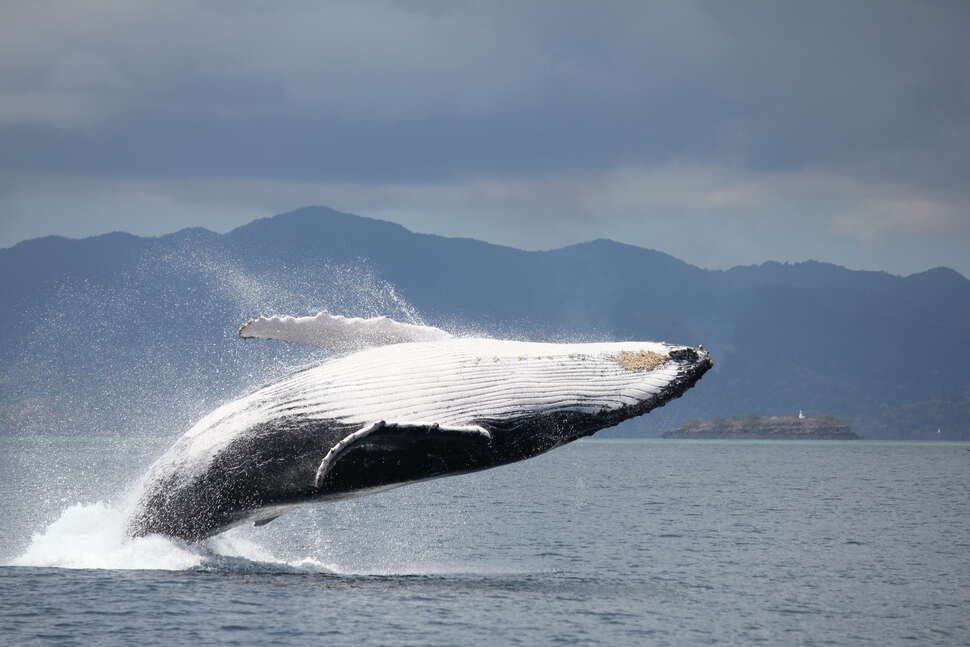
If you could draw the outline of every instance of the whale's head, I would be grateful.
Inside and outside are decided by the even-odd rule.
[[[696,383],[712,365],[709,354],[702,346],[692,347],[659,342],[627,342],[560,344],[488,340],[449,341],[448,362],[438,365],[435,345],[429,347],[429,356],[425,362],[414,355],[421,345],[400,351],[414,356],[414,375],[426,374],[432,381],[449,384],[449,393],[436,399],[426,418],[457,424],[477,424],[494,429],[549,428],[566,442],[647,412],[679,396]]]

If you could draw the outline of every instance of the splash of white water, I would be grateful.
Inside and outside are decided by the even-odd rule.
[[[359,317],[389,316],[404,323],[424,325],[419,314],[396,289],[363,263],[344,265],[329,264],[311,270],[280,267],[256,270],[212,250],[188,246],[165,252],[149,252],[128,275],[106,285],[65,280],[50,311],[33,313],[35,328],[17,366],[26,384],[41,384],[44,395],[20,418],[33,436],[59,438],[57,429],[79,438],[112,432],[118,439],[92,462],[65,444],[50,443],[50,451],[22,455],[34,471],[45,475],[28,482],[29,502],[7,517],[12,541],[0,550],[9,565],[93,569],[142,569],[291,570],[359,575],[422,574],[478,571],[461,565],[440,566],[430,536],[413,528],[424,523],[412,518],[377,524],[362,541],[359,523],[349,523],[340,528],[308,522],[269,528],[238,528],[200,544],[186,544],[161,537],[130,538],[125,528],[134,495],[109,502],[95,500],[124,490],[158,453],[200,416],[241,389],[279,376],[295,363],[319,358],[319,352],[282,344],[249,344],[236,340],[236,325],[260,314],[310,315],[323,309]],[[165,304],[171,321],[208,321],[207,342],[186,358],[184,348],[171,348],[157,335],[160,321],[148,304]],[[66,389],[50,376],[64,376],[63,366],[79,347],[88,350],[83,364]],[[220,307],[218,321],[197,308],[207,305],[182,288],[188,276],[192,288],[212,295]],[[341,514],[357,514],[366,519],[374,509],[343,506]],[[137,330],[138,348],[118,342],[119,332],[130,336]],[[112,398],[97,397],[98,392],[114,394]],[[405,533],[396,536],[387,527]]]
[[[235,339],[236,326],[247,318],[261,314],[311,314],[324,309],[360,316],[388,315],[407,323],[422,324],[414,308],[366,265],[333,266],[295,272],[278,266],[272,273],[247,270],[243,263],[210,250],[186,247],[163,253],[149,252],[129,274],[107,285],[65,281],[51,311],[34,313],[35,330],[17,365],[24,384],[42,385],[43,392],[19,418],[24,431],[36,435],[52,434],[97,435],[113,429],[126,439],[132,434],[150,432],[154,437],[177,436],[197,417],[247,384],[258,384],[282,373],[296,361],[314,357],[301,348],[241,343]],[[242,535],[217,538],[197,547],[157,537],[130,539],[125,532],[129,503],[89,502],[118,490],[99,487],[107,472],[135,474],[152,455],[139,453],[132,465],[128,454],[106,455],[106,460],[80,466],[78,457],[65,449],[50,456],[37,454],[38,469],[77,476],[76,487],[63,503],[47,500],[47,489],[33,488],[30,493],[45,497],[15,518],[8,518],[28,546],[10,564],[72,568],[136,569],[180,569],[201,567],[224,558],[310,570],[328,570],[327,565],[311,556],[284,562]],[[168,303],[173,318],[202,316],[178,285],[188,276],[227,307],[224,326],[213,328],[212,343],[198,349],[198,357],[186,358],[156,341],[158,321],[141,309],[146,304]],[[52,380],[77,348],[89,349],[91,358],[68,387]],[[117,341],[119,332],[130,333],[133,327],[141,332],[144,344],[134,351]],[[56,519],[27,541],[28,532],[36,518]],[[114,398],[92,401],[92,392],[114,393]],[[8,556],[8,546],[0,546],[0,552]]]
[[[129,506],[100,501],[92,504],[75,504],[63,511],[59,518],[40,533],[35,533],[27,549],[9,564],[15,566],[48,567],[72,569],[153,570],[177,571],[212,566],[229,570],[262,566],[280,569],[319,572],[333,572],[332,566],[309,556],[290,561],[279,558],[268,549],[252,540],[231,533],[216,537],[202,544],[188,544],[157,535],[133,538],[126,533]]]
[[[121,506],[114,506],[104,502],[91,504],[75,504],[66,509],[61,516],[41,533],[36,533],[25,552],[12,561],[12,565],[85,569],[137,569],[182,570],[198,566],[203,562],[203,555],[160,536],[129,538],[125,532],[126,512]]]

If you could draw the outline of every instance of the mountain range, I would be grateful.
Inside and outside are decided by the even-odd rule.
[[[970,281],[951,269],[938,268],[904,277],[811,261],[791,264],[772,262],[723,270],[704,270],[661,252],[603,239],[548,251],[525,251],[472,240],[414,233],[398,225],[316,206],[249,223],[223,235],[197,228],[151,239],[116,233],[79,240],[52,237],[30,240],[0,251],[0,431],[46,433],[174,434],[219,402],[324,354],[314,349],[237,339],[235,333],[241,321],[263,314],[311,314],[325,308],[339,314],[369,316],[383,314],[457,331],[538,340],[662,340],[709,347],[716,367],[686,396],[647,416],[621,425],[613,434],[656,436],[690,418],[761,415],[836,415],[849,421],[854,431],[871,438],[970,438]]]

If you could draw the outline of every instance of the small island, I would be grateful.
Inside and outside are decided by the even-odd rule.
[[[853,432],[847,423],[832,416],[804,417],[800,412],[799,416],[766,416],[750,415],[737,418],[687,421],[675,430],[664,433],[661,437],[672,439],[751,439],[794,440],[820,439],[829,440],[857,440],[862,438]]]

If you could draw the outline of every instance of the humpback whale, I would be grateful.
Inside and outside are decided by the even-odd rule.
[[[532,457],[649,411],[683,394],[713,365],[706,349],[659,342],[548,343],[454,336],[441,329],[398,322],[386,317],[367,319],[339,317],[325,312],[309,317],[264,317],[246,322],[239,330],[240,337],[284,340],[315,345],[336,352],[320,364],[299,371],[222,406],[198,421],[151,467],[128,527],[130,535],[162,534],[191,541],[201,540],[243,523],[266,524],[296,505],[358,497],[425,480],[479,471]]]

